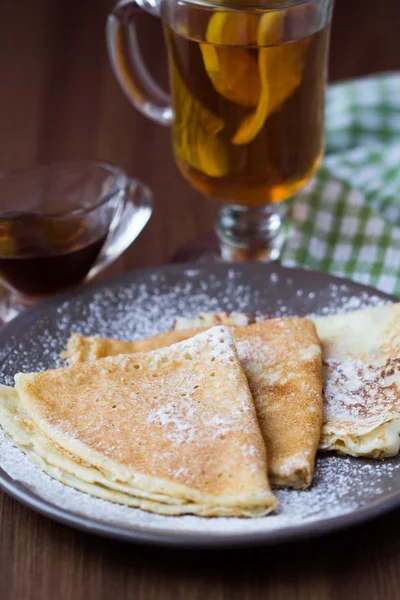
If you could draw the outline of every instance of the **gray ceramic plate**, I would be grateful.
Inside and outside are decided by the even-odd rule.
[[[58,357],[71,331],[130,339],[145,337],[169,328],[175,315],[195,315],[200,311],[241,311],[272,315],[330,314],[396,300],[374,290],[326,275],[269,265],[218,265],[200,268],[177,265],[131,273],[103,283],[85,286],[62,296],[55,297],[27,311],[0,331],[1,382],[12,385],[14,372],[35,371],[59,366],[63,363]],[[284,490],[279,492],[280,508],[276,515],[255,519],[206,519],[192,516],[166,517],[108,503],[78,492],[51,479],[34,466],[0,431],[0,486],[13,497],[50,518],[95,533],[127,540],[170,545],[205,546],[273,543],[321,534],[370,519],[400,504],[400,458],[374,461],[325,455],[318,458],[314,483],[310,490],[300,492]]]

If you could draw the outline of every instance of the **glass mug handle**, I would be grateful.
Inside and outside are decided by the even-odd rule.
[[[159,0],[121,0],[108,17],[106,29],[107,46],[111,64],[117,79],[121,87],[130,101],[136,109],[155,122],[167,126],[171,124],[173,119],[173,113],[170,95],[163,91],[153,79],[149,73],[141,55],[134,20],[136,12],[141,9],[151,14],[160,17]]]
[[[149,188],[135,179],[128,179],[125,185],[120,189],[116,193],[118,203],[110,225],[107,238],[103,247],[99,254],[96,262],[87,275],[86,280],[90,280],[112,263],[126,250],[141,232],[151,216],[152,210],[152,194]]]

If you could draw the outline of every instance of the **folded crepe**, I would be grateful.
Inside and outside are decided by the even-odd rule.
[[[202,313],[197,323],[194,319],[186,320],[181,317],[175,320],[176,333],[184,332],[185,325],[212,325],[218,323],[230,324],[241,362],[247,377],[253,396],[260,425],[267,449],[269,476],[272,485],[279,487],[306,488],[311,484],[322,424],[322,391],[321,350],[315,327],[311,321],[301,318],[270,319],[257,323],[250,314]],[[238,321],[252,323],[246,326],[237,326]]]
[[[324,400],[324,413],[320,444],[320,450],[333,450],[345,454],[375,458],[381,458],[397,455],[400,448],[400,302],[383,306],[340,314],[328,317],[309,317],[315,324],[322,348]],[[210,324],[222,323],[229,324],[230,315],[205,313],[200,316],[199,322]],[[234,318],[251,321],[255,318],[247,314],[235,314]],[[179,330],[186,326],[186,319],[178,319],[175,325]]]
[[[333,316],[313,318],[322,345],[324,370],[324,418],[320,447],[324,450],[334,450],[354,456],[366,456],[379,458],[396,455],[399,451],[400,443],[400,302]]]
[[[266,472],[266,452],[247,381],[239,361],[233,340],[227,328],[215,327],[182,343],[150,352],[116,356],[40,373],[15,375],[16,390],[3,386],[0,390],[0,423],[9,436],[48,474],[76,488],[102,498],[165,514],[196,514],[204,516],[261,516],[273,510],[277,503],[269,488]]]
[[[130,342],[72,335],[68,343],[67,351],[63,355],[70,363],[115,354],[135,352],[139,346],[151,349],[187,338],[217,323],[224,323],[229,325],[238,349],[239,356],[252,392],[259,422],[267,448],[268,464],[268,474],[273,485],[283,487],[304,488],[310,485],[313,476],[315,457],[319,442],[322,418],[321,352],[314,325],[306,319],[274,319],[243,326],[236,323],[248,323],[255,320],[248,315],[216,313],[200,315],[198,320],[178,318],[175,323],[176,330],[136,342]],[[190,329],[184,328],[187,323]]]
[[[109,356],[138,352],[146,352],[173,344],[187,339],[201,332],[214,326],[227,325],[247,325],[255,321],[253,315],[241,313],[200,313],[199,317],[194,319],[176,318],[174,324],[174,330],[158,334],[152,337],[132,342],[128,341],[86,336],[74,333],[70,337],[67,344],[67,350],[60,355],[71,365],[80,362],[95,360]]]

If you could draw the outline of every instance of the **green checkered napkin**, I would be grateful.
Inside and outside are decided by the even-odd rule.
[[[311,183],[291,202],[289,234],[282,253],[282,263],[288,266],[299,266],[350,278],[358,282],[374,286],[385,292],[400,295],[400,74],[388,74],[333,85],[328,89],[326,111],[326,155],[321,169]]]

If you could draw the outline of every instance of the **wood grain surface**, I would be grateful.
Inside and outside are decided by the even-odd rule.
[[[150,224],[131,248],[110,270],[114,272],[166,263],[181,244],[210,230],[218,206],[195,193],[179,175],[173,161],[168,130],[152,124],[136,113],[117,86],[107,59],[104,38],[105,17],[113,4],[107,0],[3,0],[0,4],[0,172],[55,160],[96,157],[114,162],[151,185],[155,195],[155,212]],[[110,600],[177,600],[256,600],[260,599],[359,600],[395,600],[400,597],[400,511],[354,529],[317,540],[274,548],[237,551],[177,551],[136,546],[104,540],[66,528],[38,515],[4,495],[0,495],[0,600]],[[400,69],[400,3],[396,0],[337,0],[333,27],[330,74],[333,80],[384,70]],[[167,86],[166,60],[159,21],[144,14],[140,19],[143,50],[153,73],[160,82]]]

